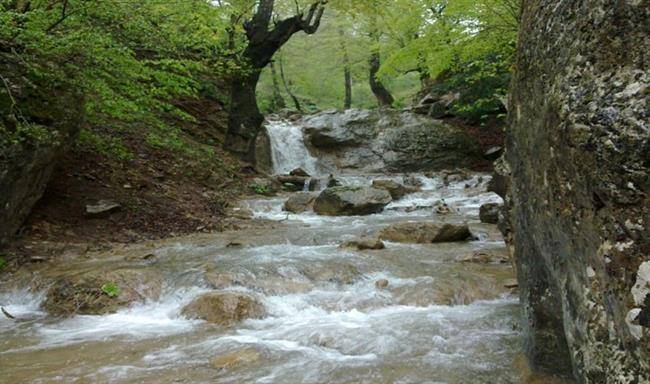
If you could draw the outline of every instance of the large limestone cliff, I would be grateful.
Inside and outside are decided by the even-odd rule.
[[[572,374],[582,383],[650,383],[650,208],[649,201],[650,125],[649,118],[650,2],[646,0],[526,0],[524,4],[516,71],[510,103],[511,117],[507,159],[512,173],[511,220],[524,314],[525,347],[533,366],[537,369]]]

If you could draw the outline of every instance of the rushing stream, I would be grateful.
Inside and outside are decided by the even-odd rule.
[[[286,196],[245,201],[256,217],[280,221],[285,224],[275,229],[252,230],[160,242],[155,249],[155,261],[145,265],[165,277],[162,299],[152,300],[105,316],[77,316],[65,319],[50,317],[39,309],[43,294],[11,281],[0,286],[0,303],[19,320],[0,317],[0,383],[511,383],[525,383],[517,358],[521,345],[515,325],[519,306],[515,295],[503,286],[514,275],[509,264],[479,264],[458,262],[475,251],[504,252],[504,245],[494,225],[481,224],[477,214],[481,204],[500,201],[496,195],[484,192],[489,176],[479,175],[446,185],[439,175],[412,175],[389,175],[399,181],[420,180],[423,190],[392,203],[383,213],[361,217],[324,217],[310,213],[289,215],[281,209]],[[247,320],[231,329],[184,318],[179,310],[192,299],[215,288],[205,280],[206,269],[229,277],[227,285],[216,289],[243,291],[259,298],[268,312],[266,318]],[[478,240],[462,243],[430,244],[388,244],[385,250],[357,251],[338,248],[341,241],[375,233],[391,222],[422,221],[468,222]],[[282,174],[298,166],[315,172],[317,166],[288,124],[271,129],[276,171]],[[106,259],[76,262],[62,268],[93,268],[96,264],[122,263],[124,255]],[[337,175],[343,184],[364,185],[383,175]],[[452,215],[435,215],[432,206],[441,199],[457,211]],[[377,280],[387,279],[388,287],[377,288]],[[290,145],[291,151],[280,155],[282,144]]]

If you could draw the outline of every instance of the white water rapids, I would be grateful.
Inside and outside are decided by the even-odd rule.
[[[289,195],[243,202],[257,217],[282,222],[280,228],[226,233],[196,241],[191,238],[159,243],[154,253],[157,261],[151,265],[164,280],[163,296],[108,315],[53,318],[40,310],[43,294],[8,280],[0,285],[0,303],[21,320],[0,319],[0,382],[13,383],[366,383],[526,383],[525,377],[515,362],[521,346],[515,328],[519,301],[502,283],[513,276],[509,264],[470,264],[457,262],[461,258],[476,251],[493,252],[503,251],[504,243],[493,225],[480,224],[477,211],[481,204],[501,201],[495,194],[484,192],[489,176],[481,175],[446,185],[438,175],[389,175],[400,182],[413,177],[422,183],[422,190],[392,203],[380,214],[361,217],[324,217],[309,213],[288,215],[280,209]],[[359,251],[337,248],[342,241],[374,233],[389,224],[403,221],[468,222],[478,240],[463,243],[431,244],[388,244],[385,250]],[[215,290],[238,291],[252,294],[265,305],[267,316],[227,328],[187,319],[180,314],[182,307],[198,295]],[[299,167],[316,172],[315,162],[296,136],[297,127],[278,123],[270,131],[278,173]],[[232,278],[229,286],[216,288],[205,282],[206,268]],[[381,175],[338,175],[343,184],[366,185]],[[433,213],[433,204],[442,199],[458,213],[442,217]],[[247,356],[230,365],[214,364],[219,356]],[[380,290],[374,283],[380,279],[388,279],[388,287]],[[228,247],[233,242],[243,243],[243,247]]]

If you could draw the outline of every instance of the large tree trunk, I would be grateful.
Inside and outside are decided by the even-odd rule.
[[[370,78],[369,80],[371,89],[378,101],[380,106],[391,106],[394,102],[394,98],[382,83],[376,76],[379,71],[381,65],[379,52],[372,52],[369,60]]]
[[[243,53],[244,62],[247,74],[243,74],[233,79],[231,86],[231,99],[228,129],[223,147],[249,163],[255,163],[255,142],[263,121],[263,117],[258,108],[255,91],[261,72],[271,61],[274,55],[296,32],[303,31],[308,34],[313,34],[318,30],[324,10],[325,0],[314,1],[309,7],[306,14],[301,12],[294,16],[273,23],[273,28],[269,29],[273,13],[275,0],[259,0],[252,19],[243,24],[249,42]]]
[[[351,108],[352,100],[352,79],[351,74],[350,61],[345,42],[345,35],[344,31],[340,28],[339,33],[341,41],[341,47],[343,54],[344,83],[345,94],[344,103],[344,109],[346,110]]]
[[[229,127],[224,146],[231,152],[238,156],[241,159],[253,163],[255,158],[254,150],[254,146],[258,131],[264,121],[264,117],[259,110],[256,97],[256,87],[262,70],[255,70],[245,76],[236,77],[232,82],[230,95],[231,101],[228,125]]]

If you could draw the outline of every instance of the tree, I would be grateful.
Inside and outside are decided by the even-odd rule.
[[[310,4],[306,13],[297,8],[295,15],[275,22],[271,29],[271,22],[274,14],[275,0],[259,0],[253,17],[244,23],[244,29],[246,33],[247,43],[241,55],[244,66],[244,70],[232,79],[230,94],[230,110],[227,133],[224,148],[242,159],[253,163],[255,159],[254,149],[258,132],[263,122],[263,116],[258,107],[256,93],[256,88],[262,71],[271,61],[275,53],[296,33],[302,31],[308,34],[313,34],[318,30],[327,0],[320,0]]]
[[[342,28],[338,30],[341,42],[341,48],[343,56],[344,83],[345,96],[344,97],[344,109],[346,110],[351,108],[352,102],[352,78],[350,64],[350,60],[348,52],[347,45],[345,41],[345,33]]]

